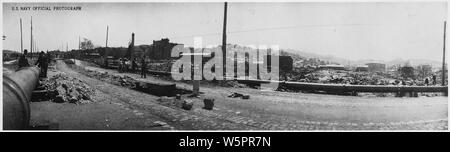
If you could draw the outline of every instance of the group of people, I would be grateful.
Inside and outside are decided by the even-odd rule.
[[[134,58],[130,61],[125,58],[120,58],[119,61],[119,66],[118,68],[119,72],[129,72],[136,73],[138,68],[137,60],[139,59],[135,58]],[[140,63],[141,67],[140,68],[140,72],[141,78],[146,78],[147,68],[148,70],[147,65],[145,58],[146,57],[141,58]],[[129,65],[131,65],[131,68],[129,68]]]
[[[425,81],[425,85],[429,86],[428,85],[430,84],[435,85],[437,84],[437,78],[435,74],[431,75],[433,76],[427,77],[426,77],[424,81]],[[431,83],[429,82],[432,81]]]
[[[48,53],[44,53],[42,50],[39,54],[38,58],[35,64],[34,65],[39,67],[40,69],[40,77],[42,77],[46,78],[47,76],[47,74],[48,66],[51,60],[50,54],[47,52]],[[22,55],[19,57],[18,62],[18,70],[22,69],[20,68],[29,67],[30,65],[28,59],[26,58],[27,56],[27,52],[29,52],[25,49]]]

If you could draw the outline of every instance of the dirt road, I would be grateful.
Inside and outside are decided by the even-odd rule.
[[[263,91],[247,88],[230,88],[211,85],[202,86],[200,91],[205,92],[197,99],[193,99],[194,105],[192,110],[183,110],[179,108],[168,106],[158,101],[159,97],[118,86],[83,75],[77,70],[69,68],[64,62],[58,60],[55,72],[50,72],[50,75],[60,72],[82,80],[97,91],[93,97],[94,103],[79,105],[67,103],[35,102],[31,103],[33,124],[58,124],[60,129],[92,129],[113,130],[117,129],[134,130],[163,130],[167,129],[186,130],[248,130],[330,130],[334,129],[343,130],[360,130],[385,129],[394,130],[398,129],[405,130],[438,130],[447,129],[448,108],[447,97],[396,98],[392,97],[361,97],[282,92]],[[157,77],[150,76],[146,79],[140,79],[138,74],[119,73],[114,70],[103,69],[86,64],[81,61],[77,61],[79,66],[91,70],[107,72],[109,74],[121,76],[125,75],[142,81],[174,83]],[[213,110],[206,110],[202,108],[204,98],[215,98],[215,106]],[[232,98],[227,97],[232,91],[250,95],[250,99]],[[177,86],[188,89],[193,88],[190,84],[175,82]]]

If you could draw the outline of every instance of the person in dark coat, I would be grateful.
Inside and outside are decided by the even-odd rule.
[[[128,70],[128,68],[126,64],[126,60],[124,57],[122,60],[122,69],[123,67],[122,72],[127,72]]]
[[[119,62],[118,66],[119,64],[118,71],[120,72],[124,71],[123,70],[122,60],[124,59],[120,58],[119,57]]]
[[[109,62],[108,64],[108,59],[107,56],[104,60],[104,67],[107,68],[108,68],[108,66]]]
[[[141,60],[141,78],[146,78],[147,66],[146,61],[145,63],[145,58],[144,56]]]
[[[47,55],[45,55],[43,51],[41,51],[38,58],[37,62],[34,64],[37,65],[40,69],[41,73],[41,77],[42,77],[46,78],[47,76],[48,62]]]
[[[19,57],[18,62],[18,67],[19,69],[25,67],[29,67],[30,65],[27,59],[26,58],[27,54],[27,50],[25,49],[22,55]]]
[[[49,66],[53,59],[51,53],[50,54],[47,50],[46,54],[47,64],[47,69],[48,71],[48,66]]]
[[[132,61],[131,66],[132,73],[136,73],[137,63],[136,64],[136,59],[135,57]]]
[[[429,82],[428,78],[425,78],[425,85],[428,86]]]
[[[433,82],[433,85],[436,85],[437,83],[437,79],[436,81],[437,78],[435,74],[433,74],[432,78]]]

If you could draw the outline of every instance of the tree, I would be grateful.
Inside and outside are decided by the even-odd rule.
[[[414,68],[409,66],[402,66],[404,67],[400,67],[398,70],[399,74],[400,72],[401,77],[406,78],[404,79],[410,78],[414,78],[412,79],[416,78],[414,76]]]
[[[91,40],[87,39],[88,38],[83,38],[83,41],[81,43],[81,47],[80,45],[81,49],[85,50],[86,49],[93,49],[94,47],[94,45]]]

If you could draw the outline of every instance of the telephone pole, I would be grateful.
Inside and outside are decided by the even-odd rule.
[[[23,53],[23,41],[22,28],[22,20],[20,17],[20,26],[21,40],[21,53]]]
[[[225,80],[226,74],[226,32],[227,16],[227,2],[225,2],[224,5],[224,13],[223,30],[223,34],[222,47],[223,63],[222,68],[223,66],[223,80]]]
[[[108,34],[109,26],[107,26],[106,33],[106,44],[105,46],[107,49],[108,45]]]
[[[443,57],[442,72],[442,86],[445,86],[445,54],[446,38],[446,21],[444,21],[444,28],[443,43]]]
[[[33,53],[32,55],[33,51],[33,30],[32,19],[32,15],[31,18],[31,41],[30,48],[31,60],[33,57]]]
[[[79,35],[79,44],[78,42],[79,46],[79,50],[81,50],[81,46],[80,37]]]

